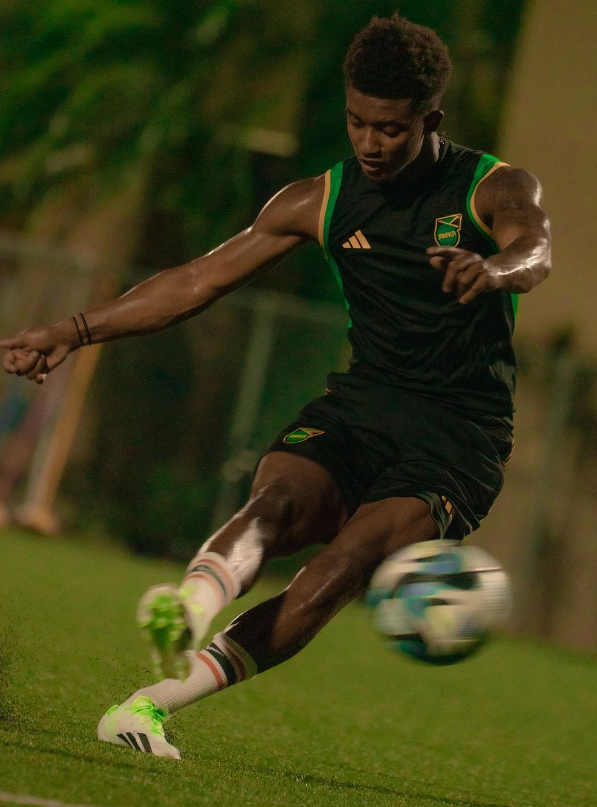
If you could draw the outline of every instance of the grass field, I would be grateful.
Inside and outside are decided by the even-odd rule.
[[[595,753],[597,730],[597,661],[524,641],[498,640],[477,657],[452,668],[430,669],[389,652],[372,632],[367,611],[360,603],[349,607],[300,655],[283,666],[190,708],[168,723],[170,737],[184,755],[180,762],[152,757],[97,742],[94,732],[101,713],[150,679],[146,653],[137,636],[133,618],[137,597],[151,584],[179,579],[181,569],[171,564],[127,556],[120,548],[70,540],[52,540],[0,531],[0,791],[10,804],[8,794],[100,807],[274,806],[471,807],[587,807],[597,803]],[[240,603],[245,607],[277,590],[280,584],[268,579]],[[219,626],[238,610],[238,605],[220,619]]]

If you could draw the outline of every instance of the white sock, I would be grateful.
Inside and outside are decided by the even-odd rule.
[[[140,696],[148,697],[157,707],[165,710],[169,715],[220,690],[255,676],[258,670],[253,659],[240,645],[225,634],[219,632],[208,647],[196,654],[192,652],[192,672],[184,682],[173,679],[166,679],[154,685],[138,690],[125,703],[131,703]]]
[[[220,554],[213,552],[204,552],[200,551],[190,563],[179,589],[188,607],[187,612],[192,623],[191,628],[195,640],[200,640],[205,635],[213,618],[229,603],[238,595],[241,585],[237,575],[230,563]]]

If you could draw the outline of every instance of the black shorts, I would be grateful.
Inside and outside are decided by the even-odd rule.
[[[505,468],[513,448],[511,418],[464,414],[430,397],[349,374],[333,373],[328,376],[328,388],[325,396],[315,399],[302,409],[297,419],[279,434],[266,451],[283,451],[311,459],[327,469],[338,483],[350,515],[361,505],[393,497],[416,497],[427,502],[441,536],[460,540],[477,528],[489,510],[503,485]]]

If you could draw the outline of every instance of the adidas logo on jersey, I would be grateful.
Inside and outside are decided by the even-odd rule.
[[[342,245],[344,249],[372,249],[368,241],[361,231],[362,230],[358,230]]]

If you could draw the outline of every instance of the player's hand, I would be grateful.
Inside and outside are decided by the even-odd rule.
[[[26,329],[13,337],[0,340],[0,348],[5,348],[6,352],[3,359],[3,369],[8,373],[25,376],[39,384],[43,383],[47,374],[61,363],[74,348],[70,334],[64,333],[64,329],[59,326]]]
[[[480,294],[496,290],[501,287],[502,275],[498,267],[476,253],[455,247],[438,247],[429,247],[426,251],[430,258],[430,262],[433,267],[444,274],[442,289],[445,293],[455,293],[460,303],[465,304],[470,302]]]

